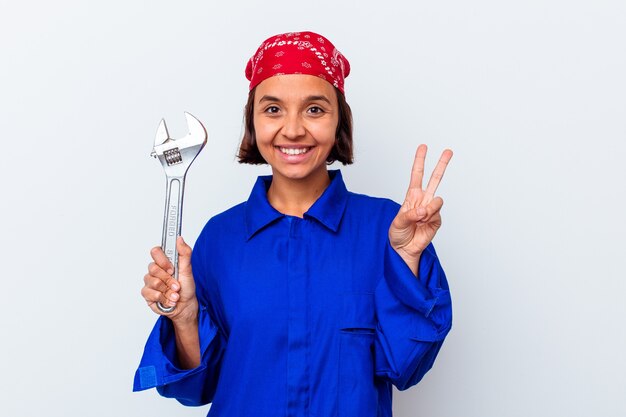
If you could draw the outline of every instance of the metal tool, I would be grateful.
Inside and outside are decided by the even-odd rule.
[[[178,280],[178,253],[176,249],[176,239],[181,234],[183,199],[185,176],[190,166],[207,142],[207,133],[201,122],[189,113],[185,112],[189,133],[186,137],[178,139],[170,138],[164,119],[161,120],[157,130],[154,148],[150,156],[158,158],[164,169],[166,177],[166,193],[165,208],[161,246],[164,252],[174,267],[174,278]],[[172,312],[175,307],[165,307],[157,301],[157,308],[164,313]]]

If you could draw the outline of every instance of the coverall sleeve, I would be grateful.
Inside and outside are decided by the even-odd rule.
[[[221,333],[211,319],[206,309],[201,306],[198,317],[201,354],[201,363],[198,367],[191,369],[182,369],[179,365],[176,352],[175,337],[173,326],[169,319],[165,317],[160,317],[148,338],[140,364],[135,374],[133,391],[139,391],[155,387],[162,396],[175,398],[184,405],[193,406],[208,404],[213,398],[219,373],[224,343]]]
[[[387,241],[385,252],[384,273],[375,290],[375,300],[377,320],[375,347],[375,371],[377,376],[389,380],[400,390],[404,390],[418,383],[431,367],[452,324],[451,298],[447,281],[432,244],[425,249],[421,256],[417,278]]]
[[[178,362],[173,324],[169,318],[162,316],[158,319],[147,341],[141,361],[134,378],[134,391],[139,391],[155,387],[162,396],[176,399],[184,405],[193,406],[208,404],[213,400],[220,371],[222,358],[227,344],[227,338],[218,323],[214,318],[218,313],[212,306],[219,304],[212,297],[216,292],[213,288],[203,254],[207,252],[201,244],[205,237],[201,236],[196,243],[191,259],[199,306],[198,317],[201,363],[197,368],[183,370]]]

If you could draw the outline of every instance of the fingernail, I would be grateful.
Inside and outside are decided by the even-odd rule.
[[[170,268],[170,269],[167,270],[167,273],[171,275],[174,273],[174,270]]]
[[[179,297],[178,293],[173,293],[172,295],[171,293],[170,299],[175,302]]]
[[[177,283],[173,283],[171,287],[172,289],[172,290],[176,291],[180,288],[179,287]]]

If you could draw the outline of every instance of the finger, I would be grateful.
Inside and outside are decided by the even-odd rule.
[[[173,314],[173,311],[176,306],[176,304],[174,303],[170,303],[166,301],[159,301],[157,305],[157,302],[148,302],[148,305],[153,312],[159,315],[164,316],[169,316]],[[163,308],[167,309],[171,308],[172,310],[168,312],[163,311],[161,308]]]
[[[163,270],[160,266],[154,262],[149,264],[148,269],[148,274],[144,278],[144,282],[147,286],[151,283],[148,279],[156,279],[161,281],[166,288],[170,288],[177,291],[180,287],[176,279],[169,273]],[[154,284],[152,286],[156,288],[158,286]]]
[[[428,223],[440,210],[443,204],[443,199],[440,197],[436,197],[427,207],[419,206],[409,210],[403,212],[402,225],[408,225],[414,223]],[[401,225],[398,222],[397,225]]]
[[[164,290],[166,291],[160,291],[150,287],[144,286],[141,291],[142,296],[149,302],[156,302],[158,301],[162,303],[169,301],[174,303],[178,301],[181,295],[176,291],[169,289]]]
[[[148,266],[148,271],[149,275],[160,279],[164,281],[168,281],[167,280],[171,275],[155,262],[151,262]]]
[[[146,287],[142,287],[141,294],[149,306],[153,306],[154,304],[158,302],[164,305],[167,303],[167,297],[161,292]]]
[[[150,252],[151,256],[156,264],[166,271],[170,274],[173,274],[174,272],[173,266],[169,259],[165,254],[162,249],[162,248],[157,246],[153,248]]]
[[[441,209],[443,205],[443,199],[440,197],[435,197],[428,206],[425,207],[426,213],[424,217],[422,218],[421,222],[425,223],[429,223],[435,216],[439,215]]]
[[[409,189],[414,188],[422,189],[422,185],[424,170],[425,159],[427,151],[427,146],[424,144],[420,144],[416,151],[414,160],[412,168],[410,184],[409,185]]]
[[[146,274],[144,277],[144,281],[145,287],[156,290],[162,292],[166,292],[169,288],[165,281],[163,279],[152,276],[154,275]]]
[[[164,293],[147,287],[143,287],[141,291],[142,296],[149,305],[154,304],[158,302],[163,306],[168,307],[175,306],[181,296],[176,292],[172,291],[168,291]]]
[[[403,210],[407,210],[412,209],[420,205],[423,199],[424,195],[424,191],[420,188],[414,188],[410,187],[407,191],[404,201],[401,208]]]
[[[394,223],[397,228],[406,228],[412,226],[416,223],[422,221],[427,214],[426,208],[420,206],[402,212],[398,214],[394,220]]]
[[[429,180],[428,185],[426,189],[422,205],[428,205],[432,200],[444,174],[447,166],[449,162],[452,157],[453,153],[450,149],[446,149],[442,154]]]
[[[163,305],[173,306],[176,305],[176,304],[180,297],[179,293],[174,291],[168,290],[163,296],[165,302],[162,302]]]
[[[191,274],[191,257],[192,251],[191,247],[186,244],[183,238],[180,235],[177,239],[176,245],[179,256],[178,260],[179,266],[179,274],[185,274],[187,275]]]

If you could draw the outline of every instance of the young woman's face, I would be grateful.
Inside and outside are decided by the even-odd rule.
[[[260,83],[256,88],[254,100],[254,114],[253,118],[258,149],[265,160],[272,168],[273,175],[292,180],[304,180],[326,175],[326,160],[334,145],[339,118],[338,100],[334,89],[326,80],[310,75],[291,74],[291,75],[273,76]]]

